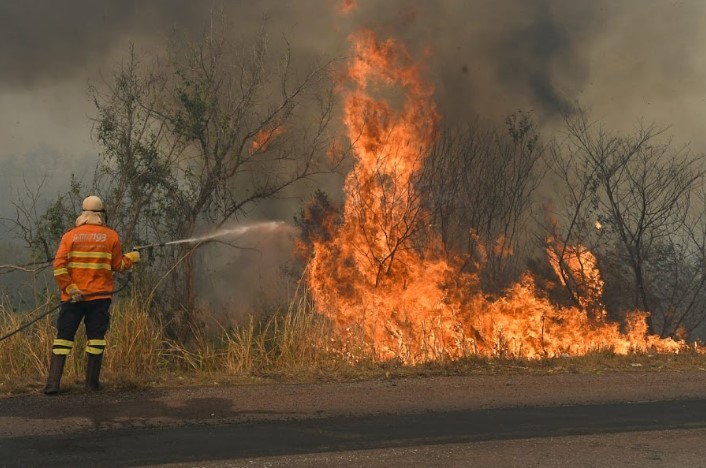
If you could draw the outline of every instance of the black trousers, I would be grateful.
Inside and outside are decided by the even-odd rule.
[[[66,302],[62,303],[60,312],[57,322],[57,339],[61,340],[65,340],[73,342],[75,335],[82,320],[84,321],[86,332],[86,336],[88,340],[103,340],[108,329],[110,320],[109,310],[111,303],[111,299],[97,299],[97,300],[74,302]]]

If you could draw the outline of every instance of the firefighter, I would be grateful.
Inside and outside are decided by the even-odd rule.
[[[86,371],[86,389],[95,391],[101,389],[99,380],[104,349],[106,345],[105,334],[109,325],[109,311],[113,289],[113,272],[130,269],[140,259],[139,252],[133,251],[123,255],[118,233],[104,224],[105,209],[102,200],[96,196],[88,196],[82,203],[82,213],[76,220],[76,225],[62,236],[53,264],[55,279],[61,291],[61,306],[57,324],[57,335],[53,343],[48,377],[44,394],[57,394],[60,389],[60,382],[66,358],[73,349],[75,333],[83,319],[87,338],[86,349],[87,362]]]

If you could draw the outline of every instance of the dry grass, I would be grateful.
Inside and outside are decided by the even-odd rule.
[[[113,302],[111,314],[111,325],[107,337],[106,357],[104,361],[103,380],[107,382],[120,382],[122,386],[140,386],[179,381],[190,382],[239,379],[244,380],[269,378],[288,379],[308,378],[334,372],[341,360],[322,346],[328,335],[325,322],[313,312],[311,306],[303,296],[291,302],[287,310],[274,312],[264,319],[251,318],[246,324],[218,325],[193,329],[188,343],[181,343],[167,337],[165,324],[150,315],[145,302],[133,297]],[[47,372],[50,349],[55,333],[56,312],[0,343],[0,393],[23,391],[30,387],[40,387]],[[81,325],[75,339],[74,350],[67,360],[63,383],[79,385],[83,380],[85,369],[85,333]],[[43,310],[28,315],[12,313],[9,308],[0,306],[0,337],[13,331]]]
[[[526,373],[544,373],[571,372],[586,373],[671,370],[706,371],[706,356],[693,350],[676,355],[644,354],[617,356],[610,350],[602,349],[582,357],[564,357],[532,361],[503,358],[490,359],[472,356],[455,361],[434,362],[416,366],[406,366],[399,362],[378,362],[362,353],[352,357],[351,349],[333,340],[327,322],[316,313],[306,296],[293,299],[286,309],[272,312],[263,319],[252,318],[244,324],[217,325],[193,330],[192,339],[186,344],[170,340],[165,334],[166,326],[150,314],[144,301],[137,298],[121,299],[113,304],[111,327],[108,334],[103,379],[109,386],[122,388],[188,384],[192,385],[270,380],[283,381],[350,380],[415,376]],[[38,390],[43,386],[54,330],[55,313],[0,343],[0,394],[21,393]],[[63,383],[65,387],[82,386],[85,367],[85,336],[81,327],[77,336],[74,351],[67,362]],[[47,310],[48,305],[35,311],[29,316],[12,313],[0,303],[0,337],[15,330],[28,320]]]
[[[55,332],[51,316],[47,316],[37,322],[23,332],[17,333],[0,342],[0,374],[8,378],[31,375],[45,372],[47,358],[46,354],[51,347]],[[28,315],[9,312],[11,308],[5,303],[0,304],[0,336],[4,336],[20,328],[23,324],[49,310],[53,305],[50,300],[45,305],[37,308]]]

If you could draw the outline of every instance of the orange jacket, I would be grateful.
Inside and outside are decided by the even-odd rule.
[[[92,300],[110,298],[113,290],[113,271],[122,271],[132,267],[132,260],[122,255],[122,249],[118,234],[112,229],[102,225],[84,224],[70,230],[63,235],[56,254],[53,265],[55,279],[61,290],[61,301],[70,301],[70,296],[66,293],[66,289],[70,284],[75,283],[85,296],[85,300]]]

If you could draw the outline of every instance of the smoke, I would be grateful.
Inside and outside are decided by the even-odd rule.
[[[87,0],[73,0],[66,2],[58,2],[50,0],[27,0],[20,2],[3,2],[0,6],[0,55],[3,59],[3,65],[0,69],[0,85],[4,88],[24,89],[45,82],[53,83],[76,78],[85,81],[85,74],[97,63],[102,63],[116,45],[123,40],[153,40],[164,34],[173,23],[188,27],[204,17],[204,8],[196,2],[185,0],[167,0],[144,2],[136,0],[99,1]]]
[[[222,14],[235,38],[256,32],[266,17],[268,33],[275,39],[286,37],[299,57],[308,56],[339,57],[346,54],[345,36],[356,28],[369,26],[401,38],[420,56],[426,46],[432,54],[425,60],[442,114],[450,124],[476,116],[497,120],[518,108],[534,110],[543,117],[569,110],[577,99],[586,105],[619,109],[625,104],[639,112],[647,109],[639,104],[647,98],[652,105],[703,92],[704,75],[702,26],[706,5],[703,1],[633,0],[537,0],[458,1],[390,0],[359,1],[349,15],[340,15],[333,0],[234,2],[196,2],[188,0],[118,0],[57,2],[50,0],[29,0],[21,2],[3,2],[0,6],[0,95],[33,91],[67,82],[84,92],[88,80],[96,80],[121,58],[131,41],[141,51],[160,51],[173,31],[191,36],[204,30],[213,14]],[[77,106],[74,92],[65,104],[84,120],[91,110],[89,101]],[[676,107],[659,109],[659,120],[667,121],[676,114]]]
[[[605,61],[620,58],[636,72],[648,71],[658,76],[634,75],[625,81],[653,82],[677,79],[692,70],[702,48],[699,36],[706,5],[701,1],[635,0],[574,0],[537,0],[458,1],[388,0],[360,1],[350,15],[339,17],[332,0],[236,2],[196,2],[188,0],[73,0],[67,3],[48,0],[28,0],[21,2],[3,2],[0,6],[0,88],[4,91],[31,88],[44,81],[86,80],[86,73],[108,64],[130,41],[145,49],[162,44],[174,29],[189,34],[202,32],[213,12],[222,12],[235,36],[251,33],[267,18],[269,32],[275,37],[285,34],[300,51],[337,56],[344,54],[342,38],[356,27],[369,26],[393,33],[414,46],[431,46],[434,74],[442,105],[459,93],[470,98],[463,104],[480,115],[493,108],[480,94],[495,96],[502,102],[512,101],[550,111],[561,110],[579,96],[600,64],[591,55],[609,37],[613,53],[603,49]],[[616,83],[623,93],[629,89],[621,83]]]
[[[561,112],[569,111],[576,102],[588,107],[610,126],[628,126],[641,117],[672,125],[675,140],[695,142],[699,149],[706,146],[701,130],[706,92],[706,62],[704,58],[706,3],[700,0],[435,0],[359,0],[347,16],[338,14],[342,0],[200,2],[191,0],[28,0],[0,2],[0,154],[0,172],[11,185],[2,185],[8,194],[27,173],[32,179],[32,160],[50,161],[53,172],[46,191],[66,184],[70,173],[89,173],[99,151],[90,136],[93,107],[87,94],[88,83],[100,86],[133,43],[144,60],[162,51],[174,33],[193,37],[205,30],[213,13],[223,16],[234,39],[253,35],[264,22],[274,44],[282,45],[285,37],[293,49],[295,60],[342,57],[349,53],[345,36],[361,27],[372,27],[384,36],[393,35],[408,44],[435,89],[435,99],[446,126],[482,119],[497,123],[516,109],[531,110],[548,130]],[[285,220],[301,203],[300,193],[293,193],[289,205],[264,206],[260,213],[273,213]],[[276,238],[271,249],[257,247],[262,251],[286,253],[280,238]],[[265,271],[275,260],[264,256],[259,264]],[[244,281],[248,270],[237,264],[238,278]],[[0,203],[0,216],[12,206]],[[341,178],[322,182],[334,187]],[[234,281],[223,279],[224,289]]]
[[[220,316],[231,318],[244,317],[251,313],[265,313],[286,303],[294,291],[296,279],[286,275],[284,271],[289,261],[293,260],[293,242],[296,231],[292,225],[280,221],[276,221],[241,224],[191,239],[179,240],[169,243],[212,241],[200,250],[198,267],[195,277],[195,282],[199,292],[198,296],[205,310],[214,311]]]

